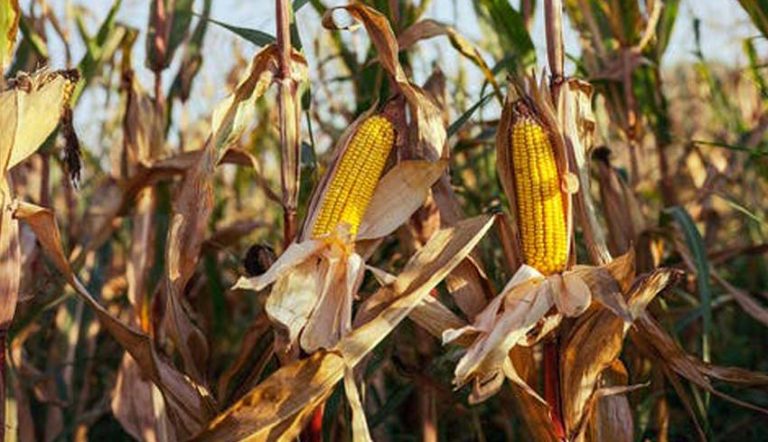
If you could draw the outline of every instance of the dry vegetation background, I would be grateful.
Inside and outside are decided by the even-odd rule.
[[[200,0],[130,1],[0,0],[0,33],[0,63],[5,107],[28,85],[25,75],[43,67],[79,70],[79,81],[55,79],[72,109],[73,124],[49,122],[35,113],[24,130],[42,132],[23,160],[6,170],[6,158],[16,145],[6,116],[0,108],[1,206],[3,356],[6,440],[199,440],[280,439],[305,427],[302,440],[361,440],[359,411],[363,409],[372,440],[672,440],[761,441],[768,435],[768,89],[768,1],[720,1],[733,27],[709,27],[718,20],[697,13],[700,2],[672,0],[564,0],[566,73],[593,85],[594,132],[584,168],[598,235],[577,221],[575,254],[579,263],[599,266],[627,253],[635,259],[633,275],[616,279],[634,325],[623,327],[612,310],[597,301],[577,319],[550,312],[561,325],[549,335],[527,327],[530,345],[506,349],[524,381],[558,409],[545,409],[512,381],[482,403],[469,405],[470,385],[454,390],[454,372],[471,340],[442,345],[441,332],[469,324],[515,273],[508,240],[509,204],[497,174],[496,138],[508,79],[548,67],[544,9],[550,2],[539,0],[370,0],[359,2],[383,13],[400,44],[399,56],[387,58],[369,35],[381,22],[349,32],[320,22],[325,14],[352,23],[345,11],[327,12],[342,2],[295,0],[290,75],[283,76],[273,2]],[[270,290],[232,289],[240,277],[262,274],[286,248],[310,210],[310,199],[333,162],[336,143],[361,114],[403,91],[383,64],[398,61],[408,79],[425,90],[440,111],[448,170],[421,207],[390,235],[357,246],[369,266],[388,272],[366,273],[355,304],[353,326],[370,325],[330,351],[286,351],[284,337],[263,309]],[[285,97],[297,99],[299,176],[295,214],[290,215],[290,167],[286,167]],[[553,393],[545,346],[558,339],[559,381]],[[241,82],[245,77],[265,79],[253,59],[258,52],[271,71],[265,92]],[[434,160],[405,149],[396,159]],[[438,32],[412,32],[431,18]],[[438,235],[460,219],[471,219],[452,232]],[[633,302],[649,290],[647,309]],[[73,175],[78,150],[82,165],[78,180]],[[347,384],[357,382],[357,399]]]

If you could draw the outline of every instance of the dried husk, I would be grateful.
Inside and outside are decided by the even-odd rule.
[[[560,360],[562,381],[561,386],[561,393],[564,421],[567,430],[572,437],[578,437],[577,431],[584,428],[584,421],[590,419],[588,406],[591,402],[600,384],[602,373],[616,361],[622,351],[624,338],[629,328],[629,323],[606,308],[595,304],[587,313],[579,317],[564,339]],[[632,320],[641,315],[647,304],[673,281],[676,273],[669,269],[661,269],[639,280],[627,295],[628,307]]]
[[[202,441],[210,440],[223,441],[248,440],[287,440],[296,436],[309,418],[315,407],[328,397],[336,383],[342,380],[346,371],[353,368],[429,295],[431,291],[477,244],[494,222],[490,217],[483,216],[464,221],[451,228],[441,230],[419,251],[414,255],[394,282],[380,289],[377,293],[385,291],[394,293],[383,298],[394,299],[380,314],[341,339],[333,349],[316,351],[309,357],[283,367],[210,423],[207,429],[194,439]]]
[[[356,297],[363,273],[363,260],[354,250],[354,244],[346,244],[344,237],[318,240],[307,239],[292,243],[265,274],[252,278],[241,278],[234,288],[261,290],[274,283],[266,305],[267,314],[287,332],[288,342],[292,345],[299,339],[302,348],[309,352],[322,348],[330,348],[351,329],[351,314],[352,300]],[[358,238],[362,241],[376,239],[389,234],[406,221],[423,202],[435,180],[442,174],[446,162],[407,161],[396,165],[381,179],[362,222]],[[319,185],[310,205],[308,218],[300,238],[309,234],[330,176],[336,171],[335,162]],[[341,150],[348,148],[349,136],[341,141]]]
[[[448,329],[443,332],[443,343],[452,342],[458,338],[471,342],[467,351],[456,367],[454,382],[458,387],[474,379],[474,388],[469,400],[474,403],[483,401],[498,391],[505,376],[535,400],[544,403],[536,391],[517,374],[517,366],[507,357],[518,346],[532,346],[549,334],[559,323],[563,316],[578,317],[591,306],[602,309],[623,327],[631,322],[633,309],[624,303],[622,293],[626,292],[633,277],[632,255],[628,254],[603,267],[576,266],[571,270],[545,277],[533,268],[525,265],[521,266],[502,292],[493,299],[471,324],[457,329]],[[638,297],[637,308],[644,308],[648,300]],[[600,293],[593,297],[600,302],[592,304],[593,293]]]
[[[361,123],[377,112],[391,121],[398,137],[406,131],[402,113],[402,100],[392,99],[378,112],[376,106],[359,116],[338,141],[328,169],[316,187],[311,198],[306,219],[296,241],[290,244],[284,253],[266,273],[254,278],[241,278],[235,288],[261,290],[274,283],[266,305],[267,314],[282,328],[290,348],[298,342],[303,350],[309,352],[331,347],[351,329],[352,303],[363,277],[363,259],[355,251],[355,242],[342,231],[320,239],[309,239],[329,186],[338,170],[339,164]],[[446,161],[405,161],[394,165],[379,181],[365,214],[356,238],[363,243],[376,240],[390,234],[407,220],[424,202],[433,183],[441,176],[446,165]]]
[[[584,242],[593,265],[602,265],[611,261],[612,257],[608,250],[602,227],[598,222],[595,208],[591,198],[590,187],[591,179],[588,160],[593,141],[596,122],[592,110],[591,100],[593,91],[591,85],[575,78],[570,78],[559,88],[560,94],[558,105],[558,117],[563,134],[563,138],[569,158],[570,171],[578,178],[579,190],[574,196],[574,213],[584,237]]]

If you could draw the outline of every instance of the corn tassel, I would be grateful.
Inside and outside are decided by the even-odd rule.
[[[316,238],[337,232],[338,227],[345,224],[352,238],[356,235],[366,210],[370,202],[395,138],[394,126],[387,118],[380,116],[372,116],[362,122],[349,142],[343,154],[325,193],[319,212],[312,229],[312,237]]]
[[[568,249],[567,238],[567,229],[560,178],[553,148],[546,129],[530,112],[524,105],[517,108],[511,129],[511,156],[512,160],[518,223],[523,250],[524,262],[546,275],[562,271],[566,265]]]

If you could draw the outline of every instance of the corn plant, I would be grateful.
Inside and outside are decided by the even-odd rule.
[[[539,441],[762,440],[768,413],[765,286],[767,91],[761,45],[768,15],[764,2],[740,1],[740,12],[756,34],[743,42],[744,66],[714,63],[703,46],[705,16],[680,1],[360,0],[346,4],[321,0],[250,2],[239,7],[274,13],[275,29],[257,29],[260,23],[229,23],[218,0],[154,0],[143,4],[0,0],[0,387],[2,434],[5,440],[306,440],[535,440]],[[691,17],[693,59],[673,67],[668,61],[682,17]],[[145,8],[146,24],[135,28],[136,7]]]

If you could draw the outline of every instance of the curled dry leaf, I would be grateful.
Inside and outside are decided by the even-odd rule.
[[[534,327],[553,305],[551,283],[533,268],[524,265],[516,273],[507,285],[474,320],[471,325],[458,329],[446,330],[443,334],[443,343],[449,343],[466,334],[476,335],[474,342],[459,362],[455,370],[454,384],[461,386],[474,379],[475,381],[470,401],[474,403],[484,400],[496,393],[503,383],[502,373],[507,375],[514,382],[537,398],[537,394],[515,374],[514,367],[511,362],[507,362],[509,351],[525,338],[526,333]]]
[[[135,439],[151,441],[160,440],[168,440],[170,436],[161,437],[160,433],[164,427],[157,419],[163,420],[163,416],[157,416],[154,409],[152,397],[153,384],[142,376],[141,371],[132,357],[128,354],[124,354],[118,372],[117,379],[110,404],[112,412],[123,428]]]
[[[666,368],[668,377],[673,376],[672,371],[708,392],[738,405],[763,413],[768,415],[768,409],[741,400],[717,390],[712,384],[711,377],[730,382],[746,385],[765,385],[766,375],[761,373],[756,373],[729,367],[717,367],[707,364],[696,357],[685,352],[661,326],[646,312],[637,319],[637,329],[632,330],[631,337],[647,352]]]
[[[166,154],[164,139],[163,117],[160,109],[135,80],[134,72],[126,67],[126,71],[122,75],[122,84],[126,97],[126,111],[123,120],[124,141],[120,161],[114,173],[121,173],[122,181],[128,180],[143,168],[147,168]],[[155,229],[151,226],[155,215],[157,197],[155,188],[148,186],[140,190],[135,200],[135,210],[132,217],[132,227],[129,257],[126,267],[126,276],[128,287],[128,297],[134,309],[134,315],[143,331],[149,331],[150,325],[149,310],[145,305],[149,298],[147,292],[147,283],[148,273],[153,263],[152,246],[155,242]],[[115,202],[120,203],[119,190],[114,186],[109,186],[108,190],[119,192],[104,192],[109,197],[92,207],[99,208],[112,205],[112,210],[106,209],[100,214],[106,216],[86,217],[91,222],[97,225],[89,231],[99,231],[99,227],[113,220],[108,219],[115,209]],[[130,391],[134,382],[138,382],[136,377],[122,371],[133,367],[124,362],[120,367],[120,374],[128,385],[126,389]],[[136,387],[151,392],[147,381]],[[143,408],[132,413],[138,416],[147,412]],[[131,414],[123,406],[122,415]],[[128,402],[129,406],[140,405],[136,402]],[[151,412],[151,401],[147,405]]]
[[[712,269],[711,273],[714,279],[731,294],[736,301],[743,310],[752,317],[766,326],[768,326],[768,310],[755,300],[753,298],[749,293],[734,286],[727,281],[715,271]]]
[[[560,359],[560,370],[562,378],[561,389],[562,404],[566,431],[575,431],[585,428],[583,423],[591,418],[588,414],[589,406],[600,384],[602,373],[612,365],[620,355],[623,345],[623,341],[629,325],[622,317],[614,314],[611,310],[596,305],[579,318],[565,339]],[[654,272],[638,281],[627,295],[628,310],[639,315],[648,303],[674,280],[675,272],[668,269],[661,269]],[[579,435],[569,434],[574,438]]]
[[[0,176],[1,183],[0,188],[0,272],[3,276],[0,280],[0,299],[2,303],[0,307],[0,332],[4,334],[8,329],[14,316],[18,297],[21,278],[21,251],[20,247],[18,221],[13,218],[13,212],[10,206],[10,195],[8,194],[4,176]]]
[[[410,313],[409,318],[436,338],[441,339],[445,331],[449,329],[458,329],[467,325],[465,321],[457,316],[434,296],[428,296]],[[358,308],[353,323],[353,327],[358,327],[376,317],[388,304],[392,302],[396,294],[391,291],[381,290],[365,299]],[[380,285],[384,286],[391,285],[395,281],[396,277],[380,269],[369,266],[365,266],[376,278]],[[467,345],[472,341],[461,339],[457,342]],[[448,284],[446,277],[446,285]]]
[[[13,216],[12,200],[13,196],[7,172],[16,165],[33,154],[53,131],[60,121],[65,110],[69,110],[67,102],[77,77],[76,72],[68,71],[50,71],[43,69],[29,75],[22,73],[14,80],[11,88],[2,92],[4,81],[0,80],[0,145],[0,275],[0,301],[2,305],[0,309],[0,351],[5,355],[5,336],[15,314],[21,279],[21,254],[18,222]],[[15,39],[19,21],[19,10],[17,2],[4,2],[0,9],[0,22],[7,26],[0,33],[0,71],[3,71]],[[6,385],[3,378],[0,382],[0,404],[5,404]],[[4,408],[0,412],[0,422],[6,422]],[[0,373],[5,374],[4,361]]]
[[[215,107],[212,117],[212,132],[213,148],[223,153],[226,147],[235,142],[240,137],[247,126],[253,121],[255,113],[255,101],[264,94],[275,79],[277,68],[278,50],[275,45],[267,45],[254,56],[246,71],[246,75],[238,84],[234,92]],[[306,62],[301,54],[294,50],[292,54],[292,66],[297,71],[293,74],[298,78],[307,78]]]
[[[587,83],[574,78],[567,81],[560,89],[560,100],[557,107],[560,126],[563,132],[563,138],[566,146],[572,173],[577,177],[580,191],[574,194],[574,208],[575,214],[583,233],[586,246],[593,264],[601,265],[611,261],[611,256],[608,250],[602,227],[598,222],[595,208],[591,197],[590,186],[591,178],[587,159],[592,146],[596,122],[592,110],[592,87]]]
[[[452,46],[463,55],[473,62],[482,72],[485,78],[493,87],[497,98],[501,104],[503,101],[503,96],[493,73],[484,60],[477,47],[473,45],[456,30],[452,27],[431,19],[425,19],[415,23],[400,33],[397,40],[400,50],[404,50],[414,45],[416,42],[444,35],[448,38]]]
[[[103,180],[96,191],[97,203],[88,207],[88,227],[84,229],[85,238],[82,245],[78,245],[72,252],[71,257],[73,267],[78,268],[84,259],[88,252],[95,250],[107,241],[120,224],[115,222],[116,218],[129,214],[135,209],[134,204],[143,190],[161,181],[170,179],[184,173],[198,163],[206,151],[200,149],[175,155],[154,162],[148,167],[138,164],[136,174],[124,181],[117,181],[111,178]],[[241,164],[237,157],[224,155],[217,164]]]
[[[372,440],[365,416],[360,393],[355,380],[354,370],[351,368],[347,368],[344,373],[343,381],[346,396],[352,412],[352,438],[353,442],[372,442]]]
[[[630,442],[634,440],[634,425],[632,413],[627,397],[623,394],[603,395],[604,387],[594,396],[598,396],[594,409],[593,417],[587,424],[586,439],[598,442],[607,442],[611,441],[622,442]],[[628,376],[625,368],[620,361],[616,359],[611,367],[605,370],[603,376],[603,382],[615,386],[625,386],[628,382]]]
[[[477,244],[492,225],[492,218],[483,216],[464,221],[451,228],[441,230],[435,234],[425,246],[414,255],[391,286],[382,287],[379,291],[390,291],[394,293],[393,300],[379,315],[342,338],[332,350],[315,352],[308,358],[283,367],[210,423],[207,429],[197,436],[196,440],[234,441],[239,440],[287,440],[296,436],[316,406],[329,396],[333,388],[343,377],[346,370],[352,368],[390,333]]]
[[[157,352],[151,338],[147,335],[119,321],[92,297],[73,272],[62,248],[60,233],[53,212],[47,209],[27,203],[18,203],[13,215],[31,227],[47,255],[76,293],[94,312],[103,326],[112,336],[134,359],[143,372],[162,392],[169,418],[173,422],[176,433],[181,438],[186,437],[200,429],[209,418],[214,408],[213,399],[203,386],[195,383],[186,376],[178,371]]]
[[[478,314],[484,307],[488,299],[492,297],[495,293],[477,257],[472,254],[466,260],[459,264],[446,279],[446,287],[465,316],[471,318]],[[432,198],[438,210],[440,225],[444,227],[452,225],[465,217],[461,204],[451,184],[451,178],[448,166],[432,187]],[[424,89],[435,101],[443,113],[445,125],[447,124],[449,110],[446,104],[445,78],[440,70],[436,69],[425,84]],[[497,217],[497,225],[507,223],[502,217]],[[446,151],[447,156],[451,153]]]
[[[638,233],[645,229],[645,223],[636,198],[628,185],[611,164],[610,159],[611,152],[608,148],[602,147],[594,151],[593,157],[597,165],[597,178],[599,185],[600,197],[605,218],[608,229],[608,245],[612,254],[622,254],[628,251],[632,243],[636,241]]]
[[[610,307],[607,312],[623,326],[630,321],[632,309],[623,304],[620,289],[628,285],[627,280],[633,272],[631,255],[627,255],[616,262],[602,267],[577,266],[571,270],[545,277],[535,269],[526,265],[521,266],[507,285],[474,319],[473,323],[458,329],[450,329],[443,332],[443,343],[449,343],[460,337],[474,341],[456,367],[454,383],[460,387],[471,380],[475,381],[470,401],[474,403],[483,401],[498,391],[502,384],[504,375],[537,400],[543,401],[535,391],[517,375],[515,364],[507,359],[509,354],[517,345],[532,346],[556,327],[564,315],[575,317],[580,315],[591,306],[593,296]],[[547,316],[552,307],[556,307],[555,313]]]
[[[186,172],[176,199],[167,241],[165,291],[167,298],[167,306],[163,322],[181,355],[186,369],[198,382],[202,382],[202,369],[208,358],[207,342],[203,334],[192,322],[185,308],[182,295],[185,286],[194,273],[213,207],[213,174],[219,153],[241,137],[244,130],[252,120],[255,110],[255,102],[266,90],[273,80],[277,67],[277,47],[270,44],[254,56],[244,79],[240,81],[233,93],[219,104],[213,113],[211,135],[202,152]]]
[[[241,341],[241,345],[236,358],[221,375],[218,381],[217,390],[217,396],[223,404],[229,403],[228,398],[237,396],[233,396],[237,391],[243,389],[243,384],[238,382],[236,387],[232,385],[253,361],[254,354],[256,354],[257,348],[264,337],[271,333],[271,323],[265,314],[260,314],[252,323]],[[255,369],[255,375],[256,377],[266,363],[266,360],[263,364],[258,364]],[[269,351],[265,351],[265,356],[271,357],[273,352]],[[248,379],[254,379],[250,375]],[[268,359],[266,357],[261,360]]]
[[[162,407],[157,407],[153,398],[153,384],[141,372],[134,359],[128,354],[123,354],[110,404],[113,413],[124,429],[139,440],[163,440],[174,436],[167,434],[172,431]],[[155,232],[152,224],[156,208],[156,193],[154,188],[146,187],[138,193],[133,217],[130,248],[125,275],[128,286],[127,294],[133,310],[131,325],[138,326],[143,332],[149,332],[151,328],[148,305],[147,280],[152,263]],[[152,160],[161,155],[163,134],[161,124],[162,118],[156,115],[157,109],[149,98],[131,81],[134,85],[129,95],[126,115],[124,120],[126,172],[134,173],[136,164],[148,165]],[[107,194],[115,200],[106,200],[103,204],[113,204],[120,201],[119,191],[117,197]],[[97,217],[98,226],[104,225],[105,219]],[[114,186],[109,189],[117,190]]]
[[[408,158],[416,158],[434,161],[448,156],[445,149],[446,133],[440,110],[426,93],[409,81],[398,59],[399,49],[398,42],[385,15],[370,7],[356,2],[349,5],[330,8],[324,13],[322,21],[323,26],[329,29],[350,29],[352,25],[344,25],[337,23],[335,16],[340,9],[348,12],[353,20],[362,23],[378,53],[380,63],[407,101],[410,108],[411,124],[413,130],[409,131],[408,147],[409,151]]]
[[[129,177],[135,174],[137,165],[148,167],[165,155],[163,118],[153,100],[149,97],[136,80],[133,70],[123,73],[123,85],[126,97],[126,112],[123,120],[124,140],[124,147],[123,158],[126,164],[121,164]],[[120,167],[117,171],[124,169]]]

